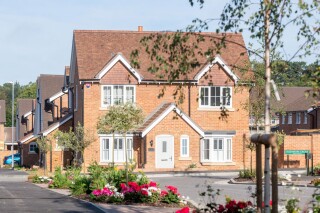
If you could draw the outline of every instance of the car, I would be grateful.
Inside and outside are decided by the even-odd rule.
[[[21,157],[20,153],[16,153],[15,155],[14,153],[14,164],[19,164],[20,166],[21,161]],[[4,165],[8,165],[12,164],[12,155],[7,155],[9,156],[5,156],[4,159]]]

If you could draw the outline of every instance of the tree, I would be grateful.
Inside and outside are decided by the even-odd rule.
[[[249,34],[252,41],[262,47],[255,49],[251,43],[246,47],[239,43],[251,56],[256,58],[263,62],[265,68],[264,73],[264,99],[264,118],[265,132],[270,134],[270,110],[272,61],[279,51],[284,49],[283,35],[291,24],[297,31],[296,37],[297,43],[297,51],[287,60],[290,61],[295,58],[304,56],[314,54],[318,43],[317,37],[320,31],[313,18],[319,11],[317,1],[304,2],[303,0],[262,0],[258,1],[246,0],[232,0],[226,4],[220,17],[205,20],[195,19],[192,24],[183,31],[179,31],[172,33],[153,34],[142,39],[141,43],[145,51],[149,56],[151,63],[148,70],[166,78],[170,82],[183,77],[187,78],[188,74],[196,67],[201,67],[199,57],[207,57],[206,63],[211,63],[216,55],[220,53],[228,45],[233,41],[229,40],[229,35],[224,32],[240,33],[245,32]],[[139,50],[134,50],[131,55],[131,62],[134,67],[139,68]],[[219,27],[215,30],[217,34],[203,34],[202,31],[208,30],[211,22],[217,21]],[[265,211],[270,212],[269,201],[270,197],[266,189],[265,200]],[[213,44],[204,49],[198,48],[205,40],[209,40]],[[202,8],[205,4],[205,0],[189,0],[192,6],[197,2]],[[243,71],[250,70],[248,66],[240,67],[236,67],[229,64],[233,69],[237,68]],[[266,153],[267,160],[270,154],[270,149],[266,148]],[[264,178],[269,178],[270,174],[268,171]],[[277,212],[277,204],[273,211]],[[268,159],[265,167],[269,166]]]
[[[55,138],[57,138],[57,142],[59,146],[65,149],[65,148],[70,149],[73,151],[73,162],[74,166],[81,166],[84,161],[84,150],[94,141],[94,137],[92,133],[84,128],[79,122],[78,124],[73,131],[71,127],[68,132],[61,131],[57,131],[55,134]]]
[[[39,153],[41,157],[39,158],[43,159],[43,161],[44,175],[46,174],[46,169],[47,165],[45,164],[47,164],[46,157],[47,152],[51,151],[52,147],[50,141],[47,137],[43,136],[41,137],[39,137],[36,141],[37,145],[38,143],[38,148],[40,153]]]
[[[133,132],[143,123],[144,119],[143,113],[142,109],[134,104],[130,103],[124,104],[111,106],[106,114],[99,119],[98,124],[98,133],[119,133],[123,135],[124,139],[125,148],[126,174],[126,180],[128,185],[128,158],[127,143],[126,136],[128,132]],[[114,158],[113,161],[114,164]],[[114,156],[114,151],[113,154]]]

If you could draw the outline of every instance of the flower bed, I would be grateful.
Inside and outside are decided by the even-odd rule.
[[[179,193],[177,188],[173,186],[166,186],[165,190],[160,189],[159,184],[148,179],[143,173],[138,174],[134,173],[130,170],[128,174],[129,181],[126,185],[126,174],[124,170],[120,170],[115,167],[102,167],[96,164],[90,166],[88,175],[81,174],[79,168],[70,168],[64,172],[59,168],[56,169],[53,177],[48,183],[48,188],[55,188],[70,189],[72,195],[81,199],[85,199],[94,202],[117,204],[147,205],[154,206],[179,207],[183,207],[188,206],[187,199]]]

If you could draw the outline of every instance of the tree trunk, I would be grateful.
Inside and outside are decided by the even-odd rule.
[[[271,82],[271,77],[270,54],[270,42],[269,38],[270,26],[270,0],[264,0],[265,11],[264,24],[264,29],[265,51],[265,116],[265,133],[268,134],[270,133],[270,112]],[[264,194],[265,208],[265,213],[270,213],[270,205],[269,207],[270,199],[270,146],[266,146],[265,149],[265,190]]]
[[[115,148],[114,150],[114,144],[115,136],[114,131],[112,137],[113,137],[112,140],[112,166],[113,168],[115,164],[114,159],[114,152]]]
[[[127,153],[128,155],[127,150],[127,145],[126,136],[126,132],[124,135],[125,152],[125,159],[126,163],[125,167],[126,175],[126,182],[128,186],[128,158]]]

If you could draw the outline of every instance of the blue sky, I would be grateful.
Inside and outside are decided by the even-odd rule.
[[[38,75],[42,74],[63,74],[65,64],[69,66],[71,53],[72,31],[75,29],[99,29],[122,30],[137,30],[137,25],[142,25],[145,30],[172,30],[181,29],[187,26],[195,17],[204,18],[218,17],[221,12],[223,7],[227,0],[213,0],[207,1],[203,10],[196,7],[190,7],[188,0],[72,0],[9,0],[11,1],[0,1],[0,27],[1,31],[0,36],[0,84],[13,80],[25,84],[31,81],[35,81]],[[245,42],[249,42],[248,38],[245,34]],[[290,54],[291,48],[286,52]]]

